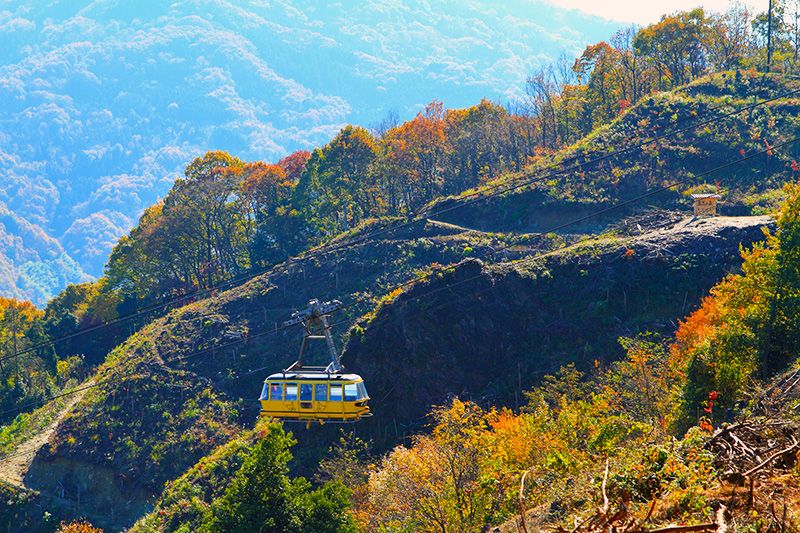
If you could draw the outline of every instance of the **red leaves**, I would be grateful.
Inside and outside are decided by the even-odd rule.
[[[718,399],[719,395],[717,391],[710,391],[708,395],[708,400],[703,410],[707,413],[713,413],[714,402]]]
[[[311,155],[307,150],[298,150],[278,161],[277,165],[283,170],[288,178],[293,181],[297,181],[302,173]]]

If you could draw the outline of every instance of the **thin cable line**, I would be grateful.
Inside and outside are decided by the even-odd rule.
[[[312,249],[302,255],[284,262],[253,273],[220,282],[215,286],[203,288],[158,304],[152,304],[136,312],[115,318],[27,348],[6,356],[0,357],[0,363],[34,351],[54,345],[63,341],[138,317],[177,302],[193,299],[203,295],[208,295],[224,288],[246,282],[256,277],[266,274],[279,275],[287,272],[290,267],[343,249],[352,247],[380,235],[410,226],[422,220],[432,218],[479,202],[486,201],[514,190],[543,181],[568,172],[592,165],[684,132],[716,122],[745,112],[778,100],[787,98],[800,93],[800,89],[796,89],[722,114],[651,138],[620,150],[609,152],[597,158],[510,185],[502,189],[501,184],[471,193],[472,198],[468,201],[446,206],[438,210],[424,211],[401,223],[384,227],[351,240],[332,246],[324,245],[320,248]],[[554,169],[568,162],[578,159],[581,155],[574,155],[567,159],[550,165],[548,169]],[[728,105],[724,103],[710,108],[704,112],[714,111]],[[489,194],[483,194],[494,188],[501,190]],[[693,120],[698,117],[691,117],[683,121]]]

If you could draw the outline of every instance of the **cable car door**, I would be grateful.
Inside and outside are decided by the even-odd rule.
[[[313,411],[313,405],[312,396],[313,384],[309,383],[299,383],[299,405],[300,411],[306,411],[310,412]]]

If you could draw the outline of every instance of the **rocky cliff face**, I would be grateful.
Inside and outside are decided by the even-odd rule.
[[[490,264],[470,259],[442,276],[415,285],[377,313],[371,320],[360,322],[344,353],[345,364],[365,377],[375,416],[359,425],[359,430],[387,446],[421,429],[431,405],[440,404],[455,395],[486,405],[521,405],[520,393],[569,362],[585,369],[618,358],[623,351],[616,339],[648,331],[670,335],[676,328],[678,320],[694,308],[712,285],[740,266],[739,246],[763,239],[763,229],[772,223],[767,217],[724,217],[687,221],[632,237],[601,237],[542,258]]]

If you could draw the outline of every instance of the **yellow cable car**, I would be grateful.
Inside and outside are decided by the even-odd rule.
[[[283,420],[353,421],[371,414],[367,403],[369,398],[362,378],[355,374],[312,372],[287,372],[270,375],[265,381],[260,400],[262,415]]]
[[[283,372],[275,373],[266,378],[260,398],[262,416],[286,421],[353,422],[371,414],[368,404],[369,397],[362,378],[356,374],[345,373],[338,356],[327,319],[330,313],[342,305],[337,301],[322,303],[312,299],[307,310],[294,313],[291,319],[283,324],[290,325],[302,322],[306,326],[298,360]],[[327,367],[310,367],[304,365],[304,355],[309,340],[326,340],[331,362]]]

